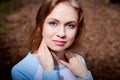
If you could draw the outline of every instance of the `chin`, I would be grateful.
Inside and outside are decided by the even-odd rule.
[[[66,50],[65,48],[49,48],[54,52],[62,52]]]

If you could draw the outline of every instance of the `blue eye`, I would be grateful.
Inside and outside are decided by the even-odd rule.
[[[52,21],[48,23],[51,25],[49,26],[56,26],[56,22]]]
[[[68,24],[68,26],[67,24],[68,28],[72,29],[76,26],[73,24]]]

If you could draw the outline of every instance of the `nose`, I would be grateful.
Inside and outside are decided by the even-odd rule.
[[[64,38],[65,36],[65,27],[63,26],[59,26],[58,30],[57,31],[57,37]]]

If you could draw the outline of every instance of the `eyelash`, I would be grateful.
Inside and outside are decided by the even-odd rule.
[[[72,29],[76,26],[73,24],[67,24],[67,26],[68,28]]]
[[[76,26],[74,24],[70,23],[66,25],[68,28],[72,29]],[[50,20],[49,25],[54,27],[58,24],[54,21],[51,21]]]
[[[50,24],[48,25],[52,26],[56,26],[58,24],[54,21],[52,21],[48,23]]]

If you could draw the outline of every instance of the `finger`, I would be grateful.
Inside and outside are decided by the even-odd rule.
[[[80,60],[80,58],[76,56],[77,61],[82,65],[86,66],[85,65],[83,61],[82,60],[81,58]]]
[[[50,51],[48,47],[45,42],[44,38],[43,37],[42,41],[44,49],[50,53]]]
[[[69,68],[69,63],[66,62],[62,60],[59,60],[59,62]]]
[[[47,46],[44,39],[43,37],[42,42],[44,46],[44,48],[47,48]]]
[[[59,58],[55,55],[56,54],[51,51],[51,53],[54,59],[58,62],[59,60]]]
[[[76,57],[73,53],[69,52],[69,55],[72,57]]]
[[[42,52],[44,50],[43,39],[42,40],[39,46],[38,51],[38,52]]]
[[[74,65],[78,64],[80,62],[75,58],[77,57],[73,57],[69,59],[69,64]]]
[[[45,47],[45,43],[43,37],[39,47],[40,49],[44,49]]]
[[[81,59],[77,56],[75,56],[78,61],[81,61]]]
[[[44,38],[43,37],[40,45],[39,51],[43,54],[51,56],[51,53],[45,42]]]
[[[67,52],[66,51],[65,56],[67,58],[68,62],[71,57],[69,53]]]
[[[67,52],[65,55],[69,62],[70,60],[71,62],[71,58],[75,57],[75,55],[68,51]]]

